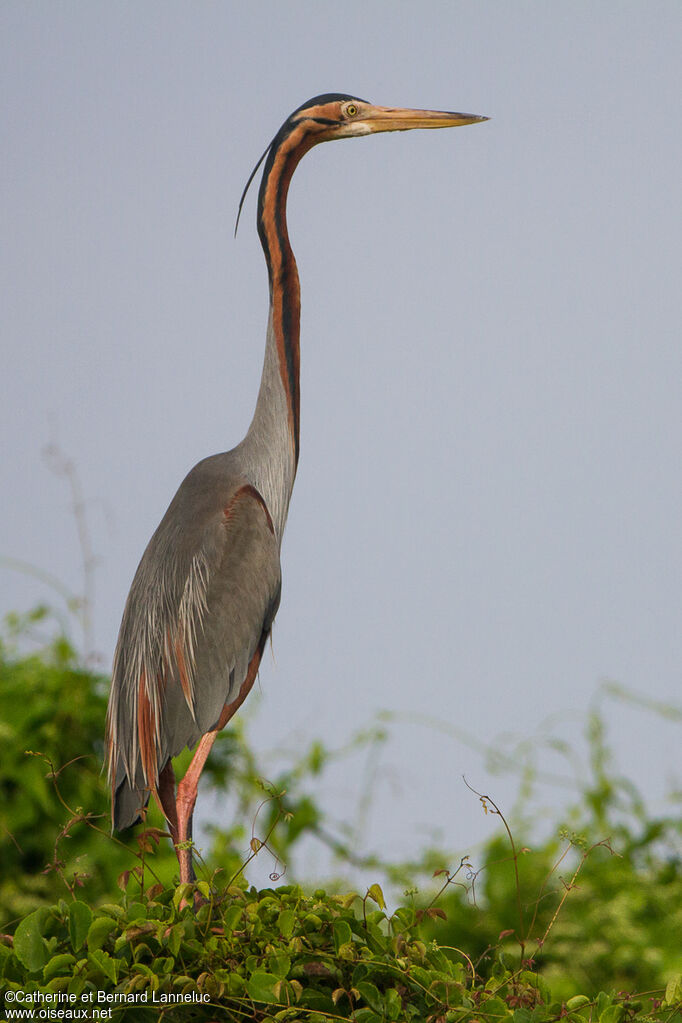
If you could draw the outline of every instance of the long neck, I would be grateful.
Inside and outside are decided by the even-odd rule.
[[[269,506],[275,520],[280,519],[279,538],[283,529],[299,456],[300,404],[300,288],[296,262],[289,241],[286,218],[286,203],[289,184],[296,165],[312,144],[301,126],[296,125],[290,130],[283,129],[273,143],[266,161],[258,200],[258,230],[268,268],[270,305],[263,372],[254,416],[245,441],[254,478]]]
[[[258,213],[258,230],[268,269],[270,294],[270,324],[275,345],[280,376],[287,399],[295,465],[299,455],[300,409],[300,286],[296,261],[289,240],[286,217],[286,204],[289,186],[293,173],[302,156],[313,144],[303,124],[283,130],[273,144],[267,159],[259,192]]]

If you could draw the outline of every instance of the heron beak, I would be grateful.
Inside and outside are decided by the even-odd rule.
[[[365,132],[372,133],[391,131],[401,131],[422,128],[444,128],[471,124],[488,120],[485,116],[454,112],[381,107],[372,107],[368,112],[364,114],[353,124],[358,126],[362,125]]]

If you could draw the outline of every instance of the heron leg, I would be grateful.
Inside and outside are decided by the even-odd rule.
[[[197,796],[199,779],[207,758],[218,733],[218,729],[205,734],[200,741],[187,771],[178,785],[175,806],[177,818],[177,830],[176,851],[180,867],[180,883],[195,881],[195,875],[193,867],[191,846],[187,845],[192,840],[192,818]]]
[[[191,842],[192,834],[192,817],[197,797],[200,775],[219,731],[226,725],[245,700],[254,683],[262,655],[263,641],[252,658],[248,668],[246,677],[235,700],[224,706],[215,730],[206,733],[200,741],[187,771],[178,785],[175,803],[175,818],[177,822],[177,836],[174,840],[180,868],[180,882],[196,880],[192,862],[192,852],[190,844],[183,848],[176,848]],[[170,819],[169,824],[173,833]]]

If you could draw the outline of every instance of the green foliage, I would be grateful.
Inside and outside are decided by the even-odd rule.
[[[571,827],[558,827],[556,836],[537,842],[521,825],[521,836],[499,835],[487,843],[479,870],[466,866],[470,881],[466,889],[449,884],[439,904],[447,913],[447,924],[430,925],[429,932],[441,940],[467,949],[481,971],[500,950],[534,964],[562,999],[580,992],[595,995],[607,982],[619,990],[654,990],[682,967],[682,821],[679,816],[651,818],[635,785],[611,770],[611,754],[605,744],[603,719],[593,711],[586,720],[590,770],[576,803],[567,812]],[[506,823],[489,797],[482,797],[487,809]]]
[[[682,869],[679,816],[652,818],[634,784],[615,772],[605,737],[604,715],[595,709],[586,719],[588,770],[557,834],[539,839],[527,813],[536,769],[526,760],[522,783],[526,799],[509,825],[489,796],[479,796],[486,812],[499,818],[500,830],[476,857],[444,870],[453,854],[431,848],[416,863],[396,863],[381,855],[362,855],[362,827],[330,820],[318,802],[319,778],[336,760],[365,751],[376,764],[387,728],[369,727],[337,751],[316,742],[277,765],[274,784],[261,781],[265,772],[246,740],[243,719],[219,737],[204,774],[207,785],[228,788],[237,805],[231,830],[214,829],[198,890],[207,901],[195,914],[182,903],[191,893],[171,887],[178,866],[157,814],[120,841],[109,834],[107,784],[101,770],[107,681],[82,667],[70,646],[61,636],[29,655],[18,651],[16,637],[45,624],[45,611],[12,621],[10,640],[0,645],[0,863],[0,910],[13,937],[0,938],[0,974],[13,990],[85,993],[99,991],[149,997],[115,1008],[119,1018],[213,1019],[219,1005],[221,1018],[267,1020],[505,1020],[538,1023],[563,1016],[575,1021],[673,1020],[682,992]],[[247,845],[250,859],[267,847],[295,879],[296,848],[310,837],[326,842],[347,879],[359,864],[388,884],[386,900],[380,884],[372,884],[363,898],[304,892],[294,885],[258,892],[239,882]],[[183,1005],[151,999],[184,993],[197,997]],[[392,914],[397,883],[411,890]],[[514,759],[496,749],[497,761],[505,771]]]
[[[466,949],[482,973],[487,973],[498,952],[531,961],[560,997],[569,998],[579,991],[593,996],[607,982],[619,990],[654,990],[682,965],[682,866],[677,859],[665,859],[642,867],[629,856],[613,853],[614,845],[600,844],[583,853],[567,840],[547,842],[520,855],[519,867],[522,913],[520,917],[509,843],[498,837],[486,846],[483,866],[477,873],[474,887],[476,904],[460,889],[444,895],[439,904],[447,915],[447,922],[429,922],[425,928],[440,941]]]
[[[468,954],[433,940],[424,940],[418,911],[404,905],[389,916],[380,887],[376,884],[364,895],[329,895],[319,890],[309,895],[296,885],[258,891],[234,886],[218,889],[204,882],[175,890],[156,885],[141,894],[137,888],[94,912],[79,900],[39,909],[20,924],[12,946],[0,945],[0,975],[7,992],[30,1005],[32,1000],[72,996],[74,1009],[96,1005],[114,1008],[111,1018],[121,1021],[182,1021],[224,1019],[231,1021],[320,1021],[346,1019],[364,1023],[439,1023],[483,1020],[516,1023],[537,1023],[564,1018],[573,1023],[618,1023],[635,1020],[672,1021],[682,997],[682,978],[674,976],[656,1001],[647,1003],[609,991],[591,997],[579,994],[562,1003],[540,973],[497,956],[487,978],[478,977]]]
[[[73,650],[62,636],[37,653],[19,657],[10,642],[0,644],[0,724],[3,753],[0,769],[0,858],[3,868],[0,884],[0,914],[9,919],[61,894],[64,887],[57,874],[61,870],[76,887],[88,875],[95,891],[104,891],[130,854],[111,845],[107,858],[96,855],[97,835],[92,829],[78,826],[85,819],[108,831],[107,796],[101,775],[103,748],[102,726],[106,705],[105,680],[79,667]],[[40,608],[24,621],[13,621],[13,635],[44,623],[47,615]],[[55,782],[62,800],[56,796]]]

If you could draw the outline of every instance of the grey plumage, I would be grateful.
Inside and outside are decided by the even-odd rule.
[[[269,633],[279,602],[281,583],[279,554],[294,477],[294,462],[287,419],[287,405],[278,368],[274,336],[269,325],[261,385],[253,420],[245,439],[233,450],[201,460],[186,476],[143,554],[127,598],[114,659],[108,717],[110,778],[114,795],[113,823],[117,830],[135,824],[165,763],[215,728],[224,705],[236,698],[252,658]],[[154,731],[155,755],[153,763],[145,764],[140,745],[140,686],[150,705]],[[240,493],[237,504],[226,519],[225,512]]]

